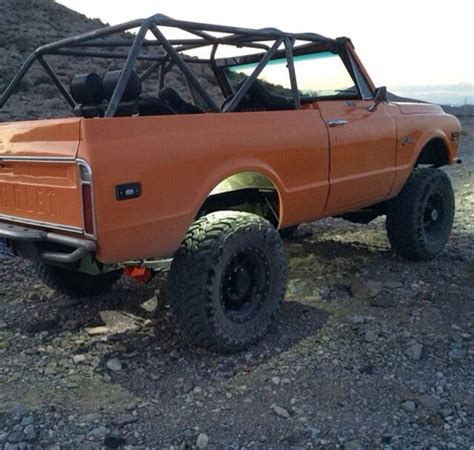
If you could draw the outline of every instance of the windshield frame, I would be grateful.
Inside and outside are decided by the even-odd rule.
[[[315,44],[314,43],[292,47],[288,53],[288,48],[276,51],[268,60],[265,66],[270,62],[279,59],[286,60],[289,72],[291,87],[295,109],[300,109],[302,104],[311,103],[323,100],[366,100],[373,99],[373,85],[370,79],[367,78],[365,71],[358,67],[359,61],[354,58],[352,54],[347,48],[346,43],[351,41],[346,38],[338,38],[333,43]],[[354,84],[358,94],[343,96],[326,96],[302,97],[298,87],[298,81],[294,66],[295,62],[294,58],[300,56],[322,53],[329,52],[339,56]],[[236,93],[232,88],[226,73],[226,68],[233,66],[252,64],[258,65],[268,53],[260,53],[236,57],[216,59],[214,70],[224,95],[226,99],[241,92],[244,85]],[[262,71],[260,71],[255,75],[255,71],[250,76],[253,82]]]

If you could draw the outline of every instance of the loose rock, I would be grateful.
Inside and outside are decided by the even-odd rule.
[[[87,436],[89,440],[93,440],[95,441],[104,439],[108,432],[107,428],[104,427],[104,426],[100,426],[93,429],[89,432]]]
[[[408,412],[412,412],[416,411],[416,404],[414,401],[408,400],[410,401],[404,401],[401,406],[402,406],[402,409]]]
[[[422,356],[423,349],[423,345],[418,343],[415,343],[406,349],[405,354],[410,358],[414,360],[420,360]]]
[[[272,404],[272,409],[275,413],[277,415],[280,417],[284,418],[288,418],[290,417],[290,413],[284,408],[274,404],[273,406]]]
[[[203,433],[200,433],[198,437],[196,443],[197,448],[202,449],[204,449],[208,447],[209,442],[209,438],[207,434]]]
[[[106,362],[106,364],[107,368],[113,372],[120,372],[123,368],[122,362],[117,358],[114,358]]]
[[[449,358],[454,361],[459,361],[463,360],[466,356],[467,352],[465,349],[454,349],[449,352]]]
[[[79,364],[83,363],[87,361],[87,357],[85,355],[81,354],[77,355],[74,355],[73,357],[73,361],[75,364]]]
[[[86,332],[87,332],[89,336],[95,336],[109,333],[110,331],[110,329],[108,327],[104,326],[98,326],[100,327],[86,328]]]
[[[350,288],[352,295],[356,298],[364,299],[376,297],[382,290],[382,284],[378,282],[370,280],[364,280],[360,278],[353,278],[351,284]]]
[[[128,424],[134,423],[138,421],[138,417],[135,416],[130,414],[120,416],[114,419],[113,418],[112,424],[120,428]]]

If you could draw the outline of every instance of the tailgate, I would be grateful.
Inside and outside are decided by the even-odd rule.
[[[0,219],[78,232],[82,230],[82,199],[76,157],[80,136],[79,131],[80,119],[53,120],[0,124]]]

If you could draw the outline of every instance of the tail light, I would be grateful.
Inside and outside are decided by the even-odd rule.
[[[81,188],[82,199],[83,213],[83,222],[85,234],[94,235],[94,217],[92,191],[92,175],[91,168],[83,162],[79,163],[79,168]]]

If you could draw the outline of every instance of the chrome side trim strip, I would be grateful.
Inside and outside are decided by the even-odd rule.
[[[17,161],[26,162],[55,162],[59,163],[74,162],[76,157],[48,157],[16,156],[0,156],[0,161],[13,162]]]
[[[82,228],[78,227],[71,226],[52,223],[35,220],[0,214],[0,220],[4,220],[23,224],[43,227],[50,228],[57,230],[69,232],[82,234],[83,232]]]

